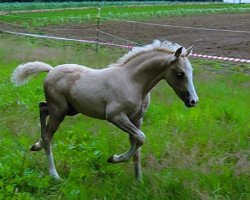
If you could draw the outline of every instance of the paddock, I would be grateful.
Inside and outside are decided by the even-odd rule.
[[[1,146],[0,159],[0,198],[39,199],[207,199],[248,199],[249,173],[249,127],[250,71],[250,36],[249,11],[231,13],[213,13],[178,16],[163,16],[142,20],[125,18],[112,20],[101,13],[98,42],[114,44],[114,46],[99,45],[97,54],[95,45],[76,40],[96,41],[97,27],[96,19],[81,23],[37,25],[33,28],[28,28],[20,21],[11,21],[4,17],[6,23],[1,25],[2,29],[10,31],[74,39],[70,40],[58,40],[17,35],[1,32],[0,53],[1,80],[0,91],[0,142]],[[152,92],[151,97],[152,104],[146,114],[142,129],[147,137],[142,149],[142,166],[144,173],[141,183],[134,181],[132,163],[112,165],[105,161],[112,153],[125,151],[129,146],[127,135],[110,124],[102,121],[80,116],[65,118],[53,140],[55,162],[64,181],[56,184],[47,174],[47,162],[43,152],[30,152],[29,148],[40,136],[38,103],[44,100],[42,84],[44,74],[31,79],[29,84],[18,88],[13,86],[10,80],[11,71],[21,63],[39,60],[55,66],[64,63],[76,63],[100,69],[114,62],[129,50],[128,47],[150,43],[155,39],[170,40],[185,46],[195,45],[193,53],[216,57],[194,57],[190,59],[194,69],[194,82],[200,100],[196,108],[187,109],[166,83],[161,81]],[[220,58],[235,58],[224,61]],[[36,16],[31,13],[29,17]],[[88,27],[95,30],[87,30]]]

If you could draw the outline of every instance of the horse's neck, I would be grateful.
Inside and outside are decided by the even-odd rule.
[[[153,52],[148,52],[146,53],[141,55],[136,58],[135,58],[128,63],[126,63],[130,65],[128,68],[128,72],[130,75],[133,81],[135,81],[139,87],[142,93],[143,99],[157,83],[164,78],[165,73],[167,69],[167,66],[164,66],[163,63],[168,57],[169,56],[165,53]]]

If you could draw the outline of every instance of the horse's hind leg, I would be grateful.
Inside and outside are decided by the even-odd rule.
[[[48,107],[47,103],[45,102],[41,102],[39,103],[40,117],[41,133],[41,139],[39,139],[39,141],[32,146],[30,147],[30,151],[38,151],[42,149],[43,149],[43,145],[42,138],[44,134],[46,123],[46,119],[49,114]]]
[[[55,166],[52,150],[51,145],[51,141],[55,132],[56,132],[60,124],[63,120],[65,116],[65,114],[54,112],[50,110],[50,113],[48,122],[45,128],[44,133],[42,136],[43,144],[48,162],[49,166],[49,171],[50,175],[56,179],[60,179],[60,178],[56,169]]]

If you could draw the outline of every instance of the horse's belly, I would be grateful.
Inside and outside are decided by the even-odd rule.
[[[76,110],[84,115],[95,118],[101,119],[105,119],[106,117],[106,110],[105,106],[101,100],[97,100],[96,98],[91,98],[91,99],[85,96],[85,97],[82,98],[82,97],[76,99],[70,100],[69,101],[74,108]]]

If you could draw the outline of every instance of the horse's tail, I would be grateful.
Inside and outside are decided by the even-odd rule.
[[[48,72],[53,69],[53,67],[45,63],[36,61],[37,62],[30,62],[23,64],[19,65],[13,72],[11,77],[11,81],[17,86],[19,86],[25,84],[31,76],[38,74],[41,72]]]

